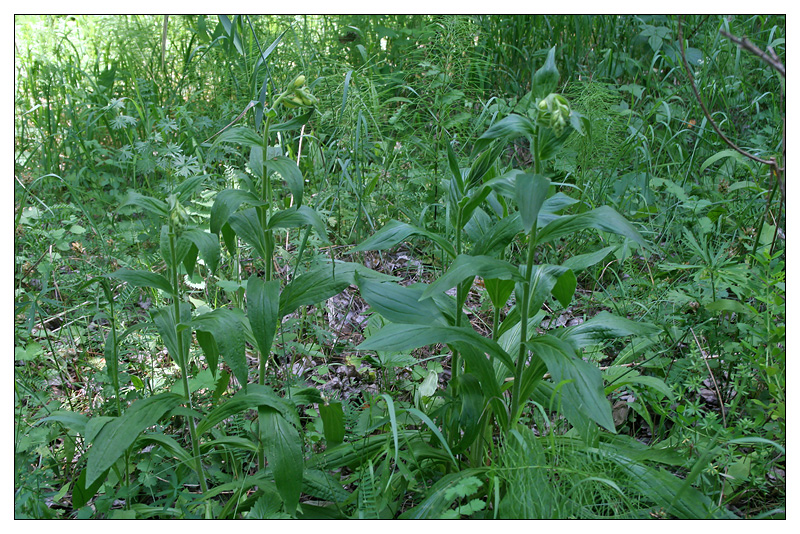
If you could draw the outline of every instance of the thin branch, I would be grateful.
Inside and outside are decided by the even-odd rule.
[[[727,145],[740,154],[756,162],[773,167],[777,167],[777,163],[775,159],[765,160],[749,153],[736,145],[727,138],[713,119],[702,98],[696,86],[693,74],[686,59],[685,49],[683,41],[682,28],[683,17],[681,15],[678,20],[678,36],[682,63],[689,79],[692,89],[703,111],[706,118],[716,132],[723,140]]]
[[[730,34],[724,30],[720,30],[721,34],[739,46],[747,50],[761,59],[777,71],[781,76],[786,77],[785,67],[783,64],[775,54],[774,50],[768,47],[769,55],[761,50],[746,37],[739,38]]]

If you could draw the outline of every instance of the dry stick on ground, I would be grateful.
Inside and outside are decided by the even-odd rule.
[[[783,144],[784,152],[784,167],[780,166],[775,157],[766,160],[753,155],[734,144],[721,130],[710,114],[696,86],[693,73],[689,67],[686,57],[682,29],[683,16],[678,17],[678,36],[682,63],[694,93],[707,119],[715,131],[729,147],[747,158],[770,167],[777,180],[781,193],[782,204],[785,204],[785,185],[783,179],[785,168],[785,143]],[[768,56],[745,38],[737,39],[723,32],[726,37],[730,38],[738,45],[743,47],[757,55],[780,73],[785,79],[785,68],[772,51],[772,57]]]

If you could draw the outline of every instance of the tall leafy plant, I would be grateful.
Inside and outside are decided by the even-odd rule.
[[[360,349],[401,351],[439,342],[452,347],[452,377],[445,395],[449,402],[439,414],[453,449],[478,466],[485,458],[493,419],[504,433],[516,427],[529,400],[548,372],[560,391],[562,412],[584,437],[591,440],[597,425],[614,433],[614,425],[598,368],[580,358],[579,350],[602,337],[653,333],[653,328],[603,313],[579,325],[543,335],[534,334],[533,327],[542,316],[538,312],[550,294],[564,307],[569,305],[577,286],[575,272],[601,261],[614,247],[572,258],[566,265],[538,264],[537,252],[544,245],[589,229],[617,234],[644,247],[648,245],[636,229],[612,208],[605,206],[572,214],[561,213],[578,202],[559,192],[554,194],[547,166],[572,130],[582,131],[583,121],[561,94],[553,93],[559,81],[552,48],[544,65],[533,74],[533,90],[526,98],[529,106],[525,115],[511,114],[490,127],[476,143],[476,150],[486,149],[464,173],[450,151],[449,213],[455,233],[454,246],[444,237],[398,221],[391,222],[355,250],[386,249],[415,234],[433,240],[445,250],[452,261],[447,271],[430,285],[407,288],[389,283],[360,282],[361,292],[370,305],[391,322],[360,345]],[[467,322],[461,309],[476,276],[481,277],[495,311],[492,338],[481,337]],[[527,137],[533,156],[533,170],[513,169],[498,176],[494,169],[502,142],[519,137]],[[507,245],[518,238],[527,244],[521,265],[503,258]],[[516,303],[501,323],[499,313],[513,293]],[[469,234],[474,244],[467,252],[463,236]],[[444,292],[456,287],[455,303]],[[495,221],[482,207],[486,204]]]

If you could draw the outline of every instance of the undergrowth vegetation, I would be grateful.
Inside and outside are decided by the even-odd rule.
[[[14,505],[17,518],[719,518],[786,517],[785,185],[785,16],[361,16],[17,16],[15,23],[14,355]]]

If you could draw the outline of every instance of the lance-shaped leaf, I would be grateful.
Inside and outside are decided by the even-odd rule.
[[[268,407],[259,407],[259,427],[261,439],[264,445],[264,451],[273,475],[286,512],[294,517],[298,505],[302,488],[303,474],[303,444],[297,429],[292,425],[277,411]]]
[[[157,289],[164,291],[168,296],[173,296],[175,293],[171,285],[164,276],[148,271],[124,269],[124,268],[103,276],[121,280],[137,287],[145,287]]]
[[[266,163],[269,172],[277,172],[285,181],[294,198],[294,203],[298,206],[302,205],[304,184],[302,174],[296,163],[292,160],[284,156],[279,156],[269,159]]]
[[[649,246],[633,225],[612,208],[608,206],[602,206],[588,212],[572,215],[561,216],[548,224],[539,231],[537,238],[537,243],[541,244],[549,242],[559,238],[573,234],[584,229],[591,228],[624,236],[647,248]]]
[[[645,336],[657,333],[659,329],[651,324],[627,319],[604,311],[579,325],[565,328],[557,332],[558,337],[568,342],[577,350],[605,339],[613,339],[630,336]]]
[[[360,277],[356,274],[355,281],[359,288],[361,295],[374,310],[378,312],[381,316],[394,323],[425,324],[437,324],[448,325],[447,321],[432,299],[421,300],[424,287],[420,286],[405,287],[392,282],[380,282],[372,279]]]
[[[173,194],[175,194],[179,202],[188,202],[191,198],[200,188],[208,177],[210,175],[200,175],[196,176],[190,177],[183,181],[173,190]]]
[[[324,435],[328,446],[332,447],[343,442],[345,434],[344,415],[343,407],[340,401],[333,401],[327,404],[323,403],[319,405],[319,410],[323,425]]]
[[[483,203],[491,192],[491,187],[484,185],[478,189],[473,189],[472,194],[464,197],[459,201],[458,206],[459,210],[461,211],[462,223],[468,222],[477,208]]]
[[[571,257],[565,260],[561,265],[568,268],[575,272],[579,272],[602,261],[609,254],[618,248],[618,246],[610,246],[596,251]]]
[[[188,273],[193,273],[195,260],[193,260],[187,265],[188,258],[193,255],[196,260],[198,252],[208,268],[212,273],[216,271],[219,261],[220,252],[219,237],[215,234],[210,233],[199,229],[190,229],[182,234],[182,237],[186,239],[192,243],[193,247],[189,252],[184,260],[184,264]]]
[[[602,375],[596,366],[577,357],[572,346],[550,334],[537,337],[526,343],[527,347],[544,362],[555,384],[561,384],[561,406],[565,416],[574,425],[578,425],[586,416],[613,434],[615,430],[610,403],[604,394]],[[589,429],[577,428],[581,435],[586,435]]]
[[[383,250],[394,246],[404,241],[410,236],[415,235],[426,237],[441,246],[446,253],[453,259],[456,255],[453,245],[446,239],[438,235],[416,227],[412,225],[394,220],[392,220],[360,245],[354,248],[351,252],[360,252],[368,250]]]
[[[248,191],[236,189],[226,189],[217,194],[215,201],[211,209],[210,218],[210,229],[212,233],[219,234],[223,226],[231,215],[243,204],[247,204],[251,206],[259,206],[265,204],[252,193]]]
[[[332,270],[330,266],[324,266],[303,274],[296,278],[284,288],[280,296],[279,316],[283,317],[293,312],[300,306],[315,304],[329,298],[345,289],[353,282],[352,270],[337,265],[336,271]]]
[[[180,318],[176,319],[173,306],[168,306],[156,309],[150,311],[150,315],[171,357],[178,363],[181,368],[185,368],[189,352],[190,338],[189,333],[186,329],[178,330],[178,324],[181,323],[187,324],[191,319],[191,305],[187,303],[180,303]]]
[[[312,110],[302,115],[299,115],[293,118],[288,121],[270,126],[270,132],[278,132],[289,131],[299,129],[305,124],[306,124],[313,114],[314,110]]]
[[[169,207],[167,203],[161,200],[140,194],[134,191],[129,191],[126,200],[118,207],[121,208],[129,205],[133,205],[144,210],[149,214],[162,217],[167,218],[169,214]]]
[[[529,118],[515,114],[511,114],[491,126],[478,140],[475,144],[474,151],[482,150],[492,141],[498,139],[507,140],[535,135],[536,131],[536,126]]]
[[[326,226],[318,212],[306,206],[299,206],[296,208],[292,208],[275,213],[270,218],[268,224],[268,228],[299,228],[309,225],[313,227],[315,231],[324,243],[330,243],[327,234]]]
[[[505,144],[501,143],[497,143],[494,147],[485,151],[475,160],[471,166],[464,185],[467,191],[479,184],[495,163],[497,159],[505,149]]]
[[[222,308],[218,308],[209,313],[198,316],[191,320],[191,325],[195,330],[210,333],[213,337],[213,343],[207,338],[201,346],[205,352],[212,354],[212,360],[215,353],[221,354],[226,363],[230,367],[240,384],[245,388],[248,380],[248,371],[245,354],[245,339],[244,328],[242,323],[244,318],[240,311]],[[213,371],[217,371],[215,365]]]
[[[243,211],[232,214],[228,220],[229,225],[238,236],[254,248],[260,257],[269,259],[272,255],[267,242],[266,229],[263,227],[256,208],[250,208]]]
[[[513,371],[514,367],[511,357],[493,340],[485,338],[469,328],[433,325],[395,324],[388,324],[358,346],[358,350],[369,350],[399,352],[439,343],[461,343],[469,345],[502,362],[508,369]]]
[[[466,280],[479,276],[485,279],[496,279],[521,281],[525,279],[520,275],[518,267],[506,261],[486,256],[473,256],[461,254],[454,260],[447,272],[427,287],[422,296],[423,300],[430,297],[434,294],[443,292]]]
[[[516,176],[515,189],[516,197],[516,201],[520,211],[523,230],[526,234],[530,233],[536,223],[537,223],[540,211],[547,197],[551,183],[549,179],[542,175],[521,174]]]
[[[154,425],[168,412],[180,404],[183,399],[180,395],[172,393],[162,393],[133,403],[122,416],[116,418],[103,426],[92,442],[92,446],[88,454],[85,485],[90,486],[101,475],[115,463],[134,442],[139,433],[149,427]]]
[[[223,131],[217,138],[214,143],[215,146],[219,143],[229,143],[244,146],[254,146],[258,147],[262,146],[263,138],[250,128],[243,126],[234,126]]]
[[[216,407],[204,418],[199,421],[197,427],[197,434],[201,435],[209,431],[219,423],[242,411],[261,406],[268,406],[278,411],[296,426],[300,426],[300,420],[294,405],[276,394],[267,386],[256,384],[250,384],[247,391],[241,390],[222,404]]]
[[[530,279],[531,287],[531,300],[529,304],[529,309],[531,313],[535,313],[539,311],[549,295],[555,296],[564,307],[568,306],[574,293],[577,284],[574,273],[565,267],[547,264],[535,265]]]
[[[475,244],[473,249],[471,255],[476,256],[483,255],[490,256],[501,253],[514,238],[522,229],[521,220],[518,212],[498,220],[489,230],[478,239],[474,239]]]
[[[268,282],[253,275],[247,282],[247,315],[260,352],[264,357],[269,356],[277,328],[280,293],[280,281],[274,280]]]
[[[454,192],[457,196],[454,198],[459,199],[465,194],[464,180],[456,156],[450,143],[447,144],[448,152],[448,165],[454,181],[453,184],[456,188]]]

